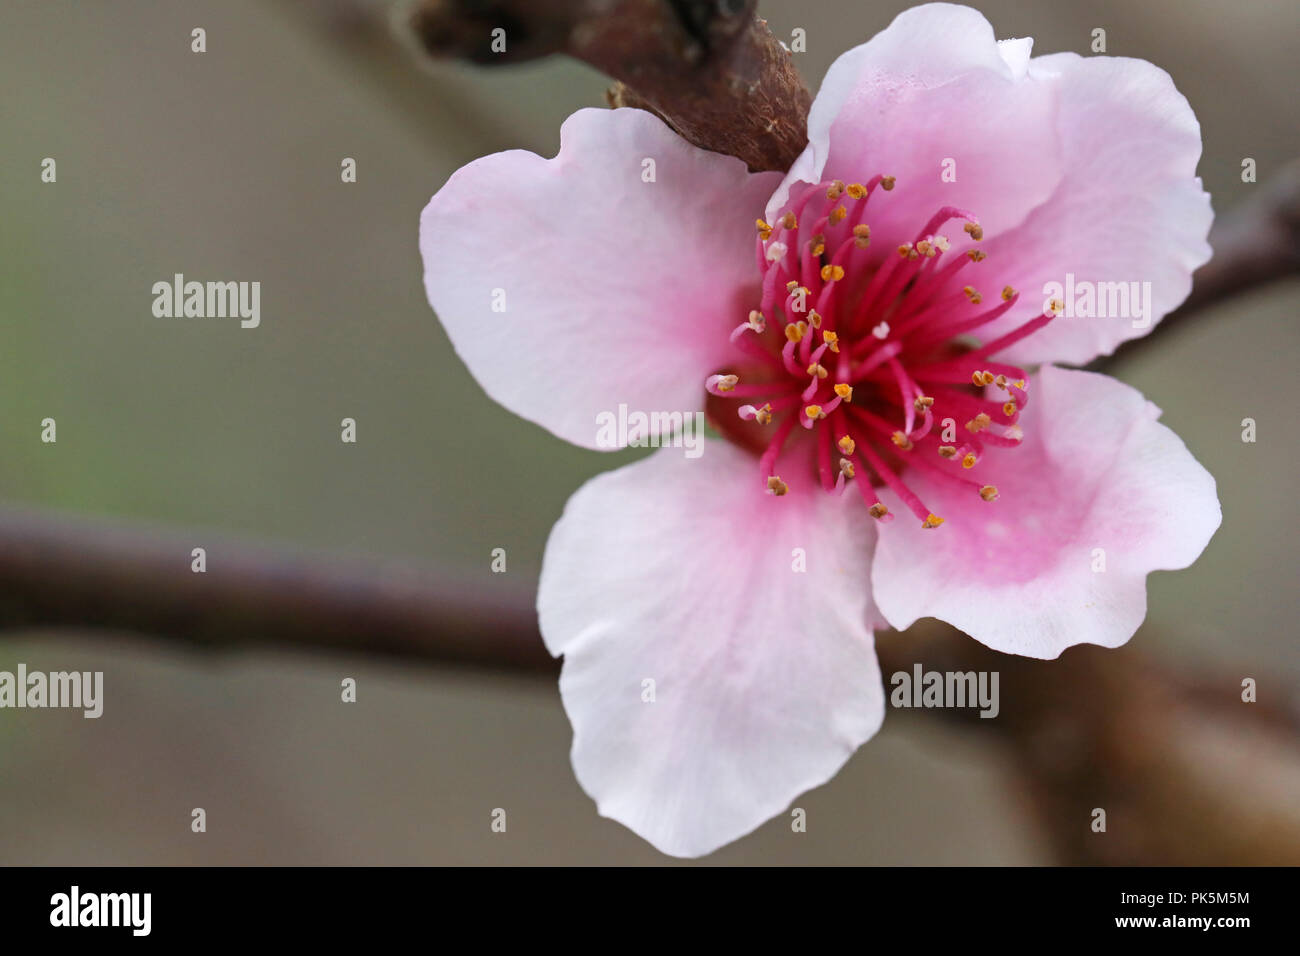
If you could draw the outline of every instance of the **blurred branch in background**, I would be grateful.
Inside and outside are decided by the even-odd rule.
[[[1209,238],[1214,254],[1194,275],[1193,289],[1183,304],[1168,316],[1147,336],[1126,342],[1111,356],[1096,360],[1090,367],[1104,368],[1130,360],[1156,344],[1159,336],[1166,336],[1186,320],[1219,301],[1300,273],[1300,158],[1290,162],[1257,188],[1252,198],[1216,217]]]
[[[952,710],[925,711],[998,737],[1024,766],[1030,800],[1064,863],[1288,863],[1300,855],[1300,821],[1293,800],[1300,787],[1300,722],[1294,712],[1240,703],[1237,679],[1192,675],[1131,649],[1074,648],[1053,663],[999,655],[942,623],[922,622],[905,633],[880,636],[881,669],[887,674],[924,662],[927,669],[1000,672],[1003,704],[998,720],[982,721]],[[400,565],[378,566],[214,540],[210,534],[157,533],[15,509],[0,509],[0,628],[72,628],[158,636],[197,649],[284,648],[382,656],[410,663],[468,665],[554,676],[558,668],[541,643],[531,591],[496,574],[462,581]],[[753,3],[676,0],[425,0],[410,8],[412,27],[426,50],[483,62],[505,62],[560,52],[582,59],[620,80],[610,103],[650,107],[695,144],[742,157],[753,169],[785,169],[802,148],[809,97],[786,52],[753,13]],[[1189,301],[1147,336],[1116,353],[1125,360],[1212,303],[1296,272],[1300,210],[1300,164],[1294,164],[1249,202],[1218,218],[1211,239],[1216,257],[1198,272]],[[385,19],[377,6],[351,0],[322,0],[312,8],[338,30],[362,35],[367,55],[395,56],[399,43],[376,32]],[[1107,808],[1112,838],[1089,832],[1092,808]],[[509,55],[491,54],[491,29],[506,27]],[[207,550],[207,572],[191,572],[191,549],[200,544]],[[400,85],[401,72],[383,72]],[[395,89],[394,98],[419,100]]]

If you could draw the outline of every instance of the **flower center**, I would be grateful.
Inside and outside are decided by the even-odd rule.
[[[972,242],[981,241],[984,233],[973,213],[942,206],[915,234],[881,257],[871,255],[871,230],[865,219],[873,195],[894,189],[894,177],[876,176],[864,185],[829,181],[799,191],[772,224],[758,219],[757,261],[762,280],[760,302],[730,336],[745,358],[739,369],[709,376],[705,389],[718,398],[747,400],[737,411],[744,428],[768,431],[758,442],[720,421],[720,428],[733,439],[761,448],[759,475],[769,494],[786,495],[802,478],[782,479],[801,447],[809,483],[838,494],[852,481],[875,519],[893,520],[875,489],[887,485],[928,529],[944,523],[909,487],[903,476],[909,466],[942,475],[956,491],[995,501],[998,490],[971,477],[985,453],[1017,446],[1023,436],[1017,421],[1028,400],[1028,375],[1017,366],[991,361],[991,357],[1046,325],[1056,314],[1050,311],[983,345],[974,346],[964,337],[1012,310],[1020,295],[1008,285],[989,304],[971,282],[971,270],[987,256],[976,248],[954,253],[940,228],[956,220]]]

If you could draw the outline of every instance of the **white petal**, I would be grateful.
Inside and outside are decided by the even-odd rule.
[[[748,174],[742,161],[692,147],[650,113],[634,109],[584,109],[570,116],[562,128],[560,153],[551,161],[519,149],[487,156],[457,171],[421,214],[420,235],[427,295],[458,353],[487,393],[513,412],[580,446],[603,449],[596,418],[626,403],[629,411],[647,413],[702,409],[704,377],[736,354],[727,337],[757,302],[758,269],[755,260],[755,221],[780,174]]]
[[[1185,568],[1200,555],[1222,520],[1214,480],[1172,431],[1157,421],[1159,410],[1134,389],[1104,375],[1045,366],[1030,384],[1031,400],[1022,417],[1025,438],[1020,447],[989,449],[968,476],[997,487],[998,500],[986,503],[975,493],[932,478],[919,468],[906,473],[910,486],[946,521],[939,529],[921,530],[918,522],[896,521],[880,533],[873,569],[876,600],[888,621],[902,630],[924,615],[946,621],[998,651],[1051,659],[1070,646],[1086,643],[1112,647],[1127,642],[1146,615],[1146,576],[1152,571]]]
[[[870,627],[876,616],[869,595],[869,556],[874,530],[856,495],[837,497],[812,489],[812,477],[780,499],[763,493],[754,458],[726,443],[710,442],[696,461],[671,448],[589,482],[573,496],[547,544],[538,602],[542,630],[551,653],[565,655],[560,687],[575,734],[572,757],[577,778],[604,815],[623,823],[667,854],[697,857],[741,836],[787,807],[795,796],[828,780],[882,722],[884,697]],[[653,680],[654,702],[642,697]],[[808,570],[797,571],[799,548]]]

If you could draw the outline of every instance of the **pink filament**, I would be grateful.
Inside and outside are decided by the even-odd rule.
[[[856,445],[845,457],[856,462],[854,479],[867,506],[879,505],[874,485],[887,485],[926,526],[932,513],[904,478],[910,465],[941,476],[959,493],[979,492],[983,484],[967,475],[960,460],[968,453],[980,459],[987,449],[1011,449],[1020,443],[1020,434],[1000,431],[1016,424],[1028,400],[1023,369],[991,358],[1049,323],[1053,315],[1032,316],[1011,331],[973,349],[960,345],[960,337],[1023,309],[1018,295],[1008,290],[1001,300],[982,307],[956,281],[982,257],[949,250],[937,231],[953,220],[966,220],[968,233],[980,235],[975,214],[951,206],[938,209],[913,236],[887,237],[905,241],[902,255],[881,236],[887,252],[874,260],[853,228],[867,223],[867,210],[885,177],[874,176],[857,199],[841,183],[828,181],[800,190],[772,226],[769,238],[756,243],[756,260],[762,276],[762,333],[743,323],[732,332],[732,343],[762,363],[777,379],[766,384],[745,382],[715,396],[764,400],[772,419],[770,425],[756,424],[752,406],[747,413],[752,428],[773,428],[758,466],[765,486],[798,423],[811,432],[810,473],[826,492],[842,492],[847,477],[836,465],[836,438],[848,436]],[[950,419],[961,432],[942,458],[936,424]],[[786,339],[785,325],[804,322],[806,331],[798,343]],[[820,363],[830,372],[824,380],[808,369]],[[802,309],[795,309],[799,286],[807,290]],[[799,475],[791,472],[790,491],[799,491]],[[852,386],[851,398],[836,392],[836,385]],[[814,309],[822,318],[817,328],[808,317]],[[808,416],[809,404],[821,408],[818,418]],[[882,452],[899,461],[902,469],[889,465]],[[786,227],[787,212],[797,217],[794,228]],[[827,333],[838,334],[837,355]],[[998,385],[983,385],[999,375]]]

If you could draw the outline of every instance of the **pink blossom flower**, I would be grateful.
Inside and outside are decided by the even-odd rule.
[[[649,411],[707,408],[722,435],[696,460],[670,448],[590,481],[572,496],[547,545],[537,605],[548,650],[565,658],[559,687],[574,730],[573,769],[599,809],[671,855],[699,856],[743,835],[831,776],[880,727],[885,705],[872,628],[938,617],[999,651],[1052,659],[1074,644],[1123,645],[1146,616],[1145,575],[1193,563],[1221,521],[1214,481],[1138,392],[1108,377],[1043,363],[1082,364],[1145,332],[1189,293],[1192,271],[1209,257],[1210,202],[1195,174],[1201,141],[1195,116],[1166,73],[1143,60],[1058,54],[1030,59],[1031,39],[998,41],[979,12],[939,3],[903,12],[886,31],[837,59],[809,115],[809,146],[788,173],[749,174],[739,160],[694,148],[645,111],[583,109],[566,120],[555,159],[510,150],[461,168],[423,211],[420,236],[428,298],[468,368],[496,401],[574,444],[597,448],[597,416],[623,405]],[[1150,282],[1148,321],[1125,315],[1078,316],[1042,293],[1069,278],[1073,285]]]

